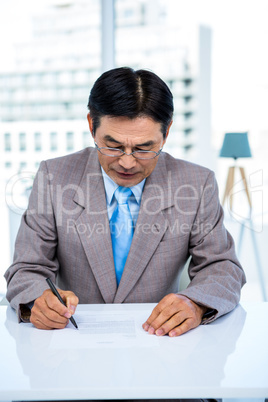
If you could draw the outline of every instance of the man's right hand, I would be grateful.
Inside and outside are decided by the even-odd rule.
[[[63,291],[59,289],[57,290],[68,307],[64,306],[52,292],[50,289],[43,291],[43,295],[36,299],[32,308],[31,311],[30,321],[36,328],[49,330],[50,329],[60,329],[65,328],[69,321],[69,319],[74,313],[76,308],[79,301],[77,296],[73,292],[69,291]]]

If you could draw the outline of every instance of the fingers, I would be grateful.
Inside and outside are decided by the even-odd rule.
[[[70,291],[66,291],[58,290],[64,302],[66,303],[67,307],[72,316],[74,314],[79,301],[78,297],[72,292]]]
[[[65,307],[51,291],[52,290],[46,290],[40,297],[36,299],[33,307],[31,311],[31,315],[30,320],[38,329],[61,329],[65,327],[68,323],[69,319],[74,312],[78,303],[78,299],[73,292],[58,290],[61,296],[66,303],[68,307]]]
[[[151,334],[155,334],[159,336],[167,334],[170,336],[178,336],[196,327],[201,323],[202,317],[207,308],[201,307],[185,296],[174,294],[169,294],[162,299],[154,309],[151,315],[143,325],[144,330]]]

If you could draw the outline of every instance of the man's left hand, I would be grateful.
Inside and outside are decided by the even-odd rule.
[[[153,310],[150,316],[143,325],[143,329],[150,334],[155,334],[159,336],[167,334],[172,337],[181,335],[186,332],[198,326],[201,322],[203,316],[207,309],[206,307],[200,306],[185,296],[177,294],[169,294],[162,299]]]

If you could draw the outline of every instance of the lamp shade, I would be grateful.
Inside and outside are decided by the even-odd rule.
[[[226,133],[225,135],[223,144],[220,153],[220,157],[228,157],[236,159],[239,158],[251,157],[252,156],[248,140],[248,135],[247,131],[242,133]]]

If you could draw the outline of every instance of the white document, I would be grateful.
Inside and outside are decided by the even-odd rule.
[[[113,312],[101,311],[96,312],[88,311],[79,311],[75,313],[74,317],[79,329],[77,330],[70,322],[64,330],[55,330],[51,339],[50,348],[57,349],[64,349],[67,345],[71,344],[73,349],[96,348],[115,348],[154,347],[159,345],[156,335],[150,335],[142,329],[142,325],[151,314],[151,310],[146,311],[129,311],[129,313],[117,311]]]

